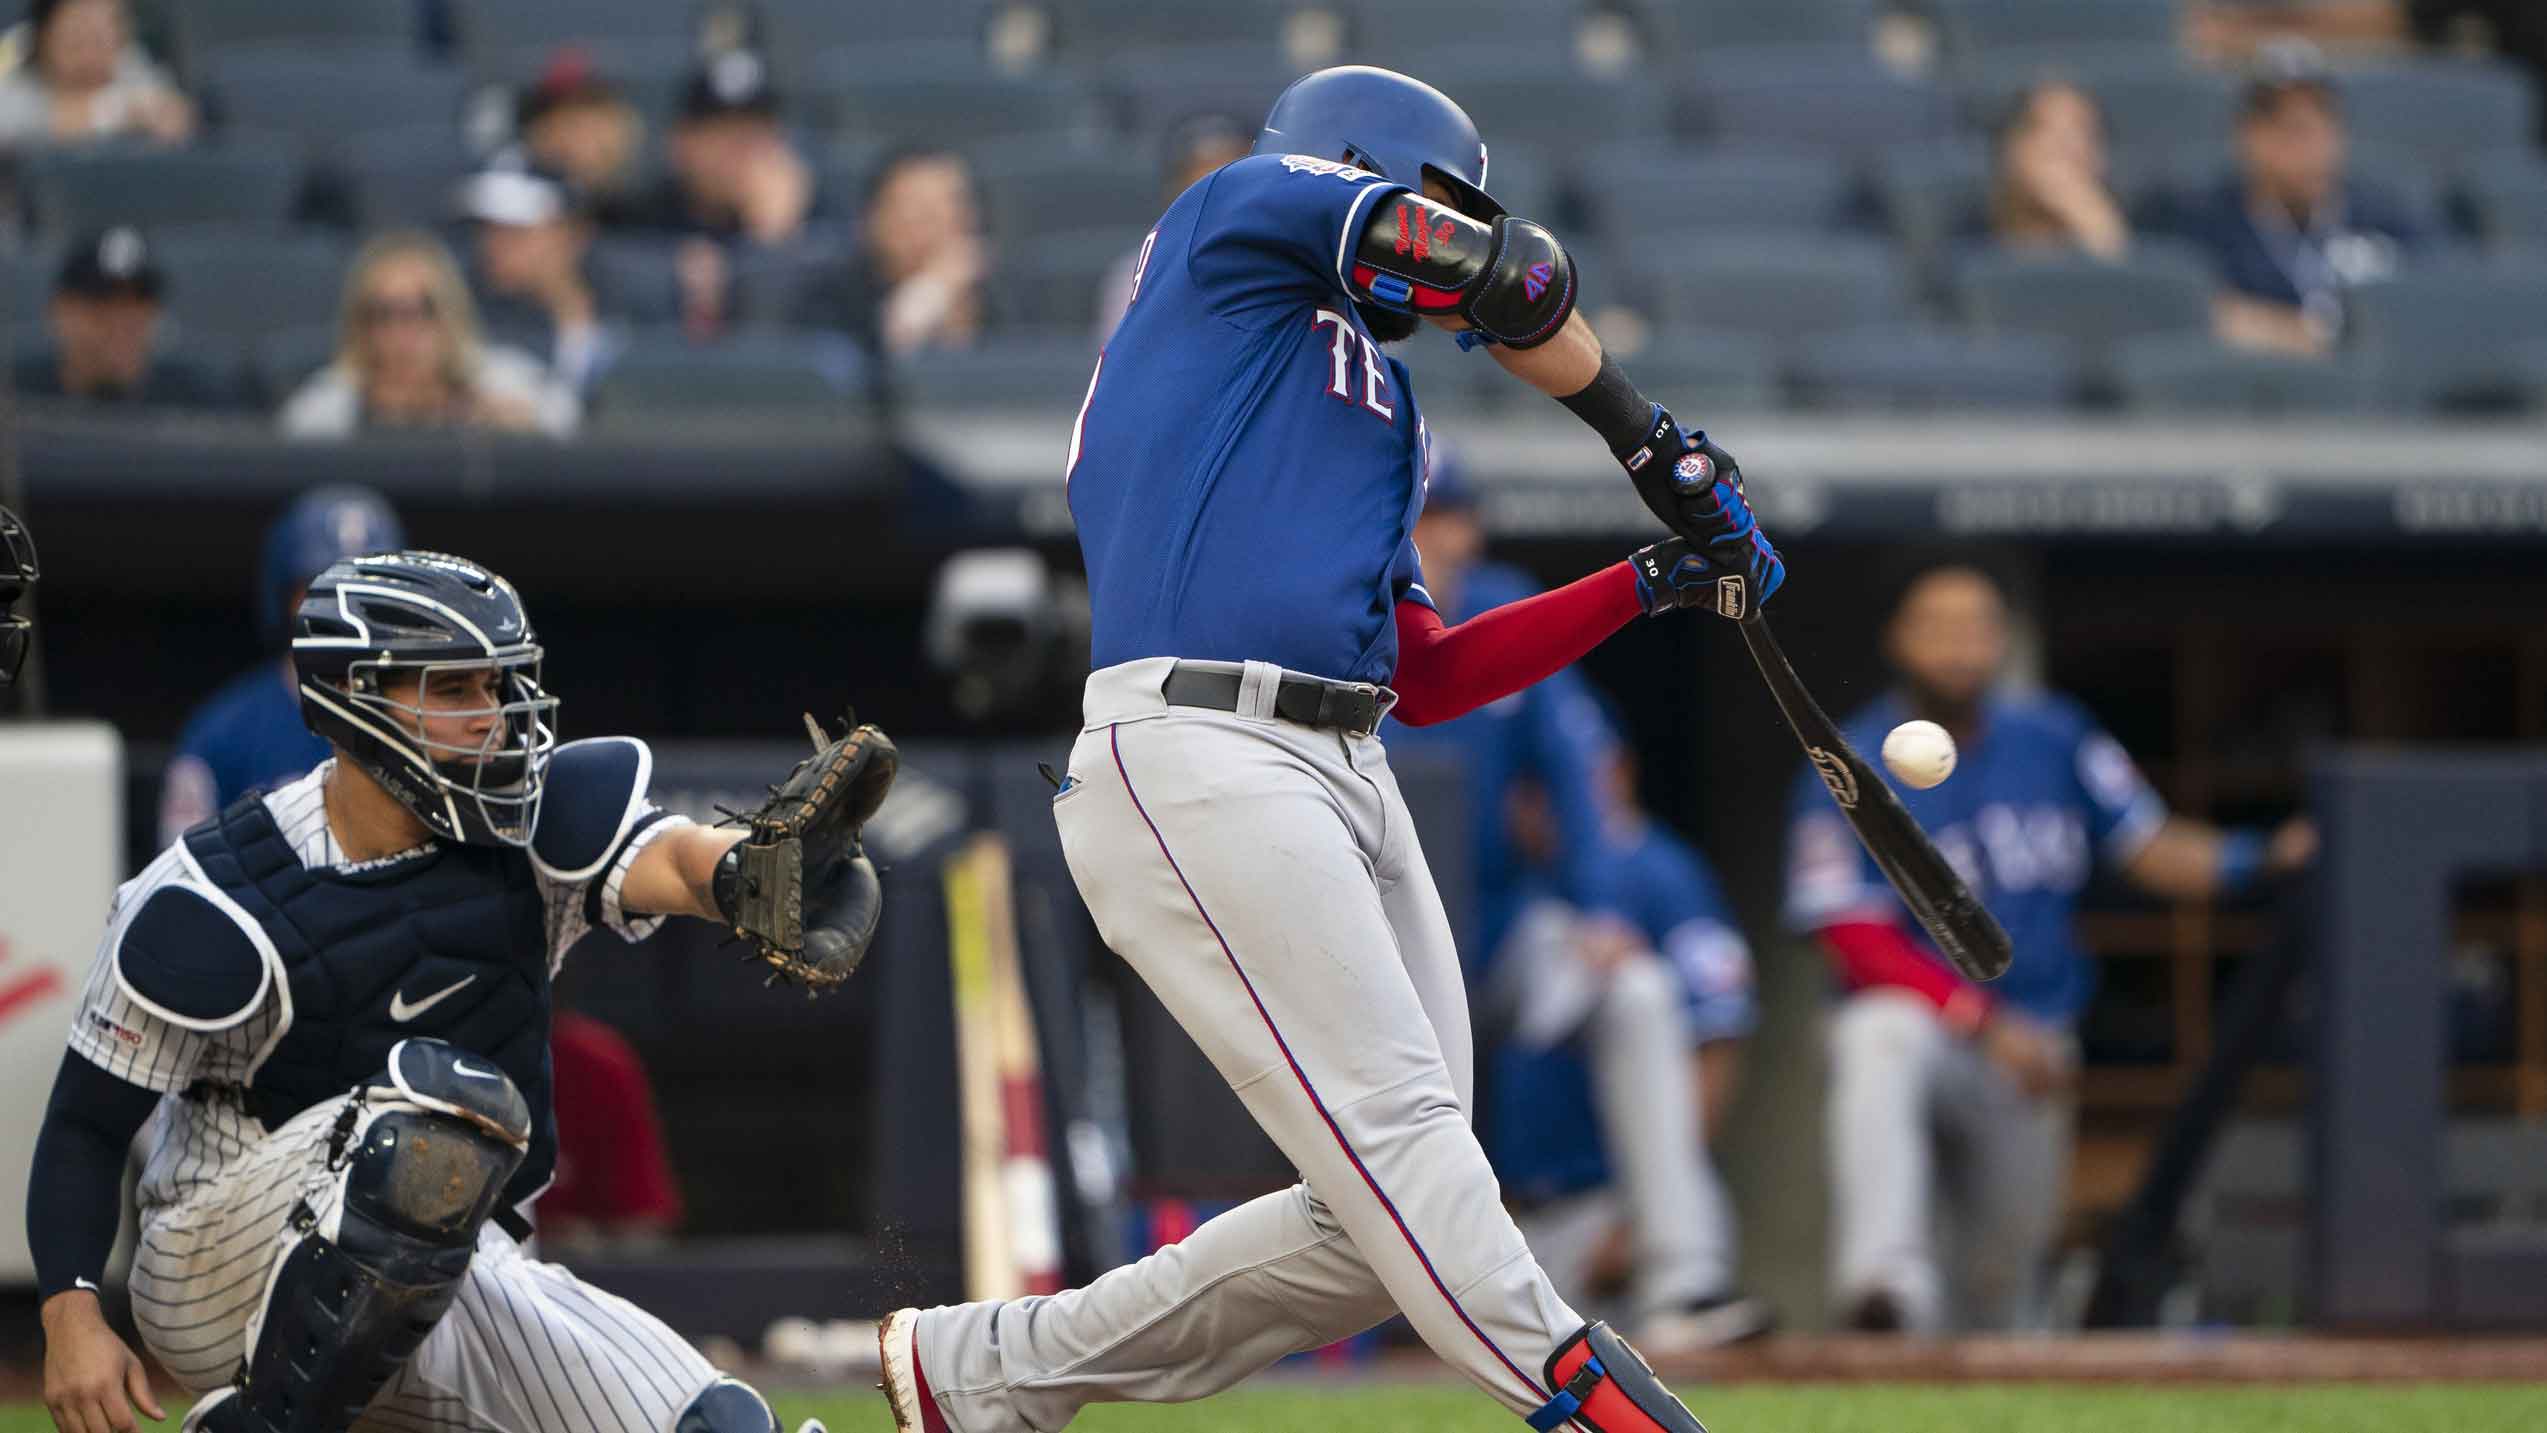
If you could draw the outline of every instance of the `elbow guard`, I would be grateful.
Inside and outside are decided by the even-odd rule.
[[[1518,349],[1536,346],[1554,336],[1574,309],[1577,289],[1572,259],[1544,227],[1505,214],[1487,225],[1411,191],[1401,191],[1376,204],[1355,251],[1351,273],[1355,296],[1386,308],[1432,318],[1456,315],[1488,339]]]

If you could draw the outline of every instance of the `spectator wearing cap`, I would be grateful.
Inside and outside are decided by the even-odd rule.
[[[809,301],[821,320],[847,330],[872,352],[896,355],[932,348],[964,349],[977,343],[993,317],[985,283],[992,260],[969,167],[960,155],[938,148],[912,147],[885,156],[869,179],[861,214],[859,246],[824,291]]]
[[[522,145],[534,165],[560,177],[581,197],[586,211],[598,225],[613,227],[642,223],[646,216],[641,164],[646,138],[644,118],[581,48],[567,47],[553,56],[536,82],[520,97],[515,118]]]
[[[207,409],[234,408],[243,400],[237,386],[197,363],[156,351],[166,280],[146,239],[135,228],[118,227],[87,235],[76,243],[58,274],[47,315],[53,347],[20,359],[13,374],[17,392],[24,397],[81,403]]]
[[[2223,288],[2214,301],[2214,331],[2229,344],[2307,356],[2327,355],[2342,336],[2351,290],[2386,279],[2428,242],[2423,227],[2397,199],[2347,176],[2347,138],[2337,85],[2313,45],[2287,41],[2262,50],[2245,91],[2236,132],[2238,171],[2188,217],[2188,235],[2210,253]]]
[[[812,170],[792,146],[782,124],[780,99],[760,55],[735,49],[711,57],[689,80],[680,117],[668,137],[669,174],[658,196],[654,227],[682,235],[777,246],[800,240],[816,210],[816,186]]]
[[[600,298],[585,269],[594,229],[571,187],[556,176],[516,160],[493,165],[465,182],[461,195],[463,215],[474,222],[476,262],[489,298],[484,322],[490,334],[545,358],[553,377],[579,393],[585,393],[625,344],[625,335],[604,321]]]
[[[35,0],[28,12],[28,50],[17,67],[0,76],[0,148],[72,145],[135,135],[169,144],[185,142],[194,132],[197,117],[192,103],[133,40],[131,18],[124,0]]]
[[[278,419],[286,437],[339,438],[385,429],[474,428],[568,436],[580,422],[580,401],[528,353],[484,343],[468,288],[449,252],[438,240],[420,231],[396,231],[375,237],[358,252],[345,287],[336,358],[287,400]]]
[[[2033,251],[2077,250],[2107,261],[2122,258],[2132,240],[2128,222],[2107,183],[2106,129],[2102,110],[2084,90],[2066,81],[2046,80],[2029,87],[2005,115],[1996,133],[1988,218],[1991,238],[2000,247]]]
[[[1233,116],[1212,114],[1193,117],[1171,130],[1164,152],[1162,204],[1168,204],[1201,179],[1252,151],[1256,130]],[[1138,251],[1135,245],[1100,280],[1093,329],[1093,340],[1101,346],[1109,337],[1129,304]]]

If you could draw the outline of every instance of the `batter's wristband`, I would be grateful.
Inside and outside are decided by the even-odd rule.
[[[2217,888],[2222,894],[2237,894],[2250,889],[2262,875],[2268,854],[2269,838],[2264,832],[2250,828],[2229,830],[2223,833],[2220,840],[2215,880]]]
[[[1590,384],[1577,392],[1557,400],[1595,431],[1614,456],[1624,461],[1626,456],[1649,441],[1649,430],[1660,416],[1660,409],[1636,389],[1612,356],[1604,352],[1599,370]]]

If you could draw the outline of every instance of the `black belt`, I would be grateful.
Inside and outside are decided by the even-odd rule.
[[[1293,723],[1365,736],[1372,734],[1396,697],[1390,689],[1369,683],[1350,683],[1285,673],[1278,682],[1273,714]],[[1168,704],[1234,712],[1238,710],[1243,673],[1180,663],[1171,670],[1162,690]]]

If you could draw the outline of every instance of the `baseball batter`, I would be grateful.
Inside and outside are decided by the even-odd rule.
[[[197,1401],[185,1427],[222,1433],[331,1433],[348,1428],[613,1433],[772,1433],[769,1407],[647,1314],[523,1252],[524,1211],[552,1176],[556,1147],[549,1091],[550,979],[568,947],[596,925],[637,940],[671,914],[719,920],[757,939],[760,895],[785,888],[801,900],[812,983],[852,965],[875,927],[879,887],[853,836],[893,769],[892,746],[867,727],[817,752],[781,790],[815,770],[836,777],[847,843],[803,842],[801,875],[765,867],[761,833],[701,828],[649,802],[649,749],[628,737],[556,744],[537,642],[511,585],[459,558],[408,551],[337,561],[309,584],[291,643],[303,716],[334,750],[315,771],[196,826],[118,891],[39,1136],[27,1206],[46,1337],[45,1398],[63,1433],[132,1429],[134,1408],[162,1417],[139,1362],[101,1317],[97,1292],[116,1233],[126,1152],[141,1135],[140,1236],[129,1288],[143,1343]]]
[[[1732,458],[1637,393],[1576,315],[1574,263],[1549,231],[1503,212],[1486,191],[1486,152],[1465,112],[1432,88],[1393,72],[1348,66],[1303,77],[1276,102],[1254,150],[1179,195],[1145,240],[1128,309],[1099,358],[1069,443],[1067,487],[1090,577],[1095,668],[1056,816],[1067,862],[1102,935],[1155,991],[1302,1175],[1301,1184],[1229,1211],[1180,1243],[1065,1294],[891,1313],[881,1331],[885,1389],[901,1429],[994,1433],[1062,1428],[1090,1401],[1185,1401],[1402,1311],[1443,1359],[1533,1426],[1623,1433],[1700,1428],[1615,1332],[1583,1320],[1556,1295],[1509,1218],[1471,1124],[1471,1035],[1462,975],[1440,901],[1375,728],[1390,709],[1416,725],[1445,720],[1548,676],[1636,615],[1695,604],[1736,616],[1775,591],[1784,570],[1746,507]],[[1428,319],[1488,346],[1501,365],[1587,420],[1677,537],[1567,586],[1444,627],[1408,534],[1424,499],[1428,441],[1404,365],[1383,350]]]

